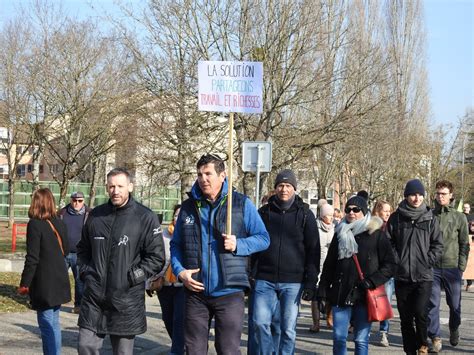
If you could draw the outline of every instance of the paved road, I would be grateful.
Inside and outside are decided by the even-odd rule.
[[[25,313],[0,314],[0,354],[5,355],[22,354],[41,354],[41,341],[38,330],[35,312],[30,311]],[[157,298],[146,297],[148,332],[137,337],[135,344],[135,354],[167,354],[170,343],[161,318],[161,312]],[[309,304],[305,301],[302,306],[297,326],[297,335],[296,354],[332,354],[332,332],[324,327],[319,334],[308,333],[308,329],[311,321]],[[443,341],[443,353],[460,354],[474,353],[474,292],[467,292],[463,291],[462,310],[461,340],[456,349],[450,346],[448,340]],[[72,304],[63,305],[60,317],[62,326],[63,344],[63,354],[77,354],[76,349],[78,329],[76,324],[77,320],[77,315],[71,313]],[[395,308],[396,317],[392,320],[389,338],[391,344],[390,348],[383,348],[371,343],[369,351],[372,354],[403,354],[402,350],[399,318]],[[441,318],[443,339],[448,339],[449,335],[447,320],[448,315],[446,305],[443,304]],[[242,354],[246,353],[245,349],[247,342],[247,330],[246,323],[242,337]],[[20,271],[23,265],[21,260],[13,260],[13,271]],[[106,341],[103,354],[111,354],[110,342]],[[211,331],[210,354],[215,354],[212,332]],[[348,345],[350,354],[354,349],[351,340]],[[378,336],[374,333],[370,338],[374,343]],[[379,327],[374,324],[373,328]]]

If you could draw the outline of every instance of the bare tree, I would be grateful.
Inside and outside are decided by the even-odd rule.
[[[43,119],[44,127],[42,141],[45,146],[44,158],[48,164],[54,180],[60,185],[60,204],[64,201],[69,181],[80,175],[92,163],[108,152],[113,146],[113,138],[120,127],[120,117],[124,112],[126,101],[126,92],[124,87],[125,67],[127,62],[122,55],[113,38],[107,37],[101,34],[94,23],[76,21],[69,19],[61,24],[60,28],[44,39],[43,47],[45,55],[50,66],[49,71],[51,85],[47,89],[54,88],[54,91],[46,91],[46,96],[42,96],[41,103],[48,102]]]
[[[7,159],[7,175],[9,199],[8,204],[9,225],[14,224],[15,183],[19,178],[17,170],[21,163],[24,168],[28,162],[24,161],[33,143],[31,138],[34,127],[30,125],[30,118],[32,106],[32,95],[28,87],[27,65],[30,59],[31,33],[27,23],[22,23],[17,19],[6,24],[0,33],[0,46],[2,50],[0,54],[0,124],[3,129],[2,136],[0,140],[0,148]]]

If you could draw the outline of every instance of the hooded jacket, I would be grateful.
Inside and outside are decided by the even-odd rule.
[[[200,272],[194,277],[204,284],[204,295],[218,297],[237,292],[249,287],[248,276],[248,261],[247,257],[253,253],[266,249],[269,244],[269,237],[264,225],[255,207],[247,197],[233,190],[232,219],[232,233],[237,239],[237,249],[232,253],[224,250],[222,234],[226,231],[227,200],[228,188],[227,179],[225,179],[219,196],[214,203],[209,202],[204,197],[197,181],[193,186],[188,200],[183,201],[170,245],[171,251],[171,261],[174,274],[179,275],[183,270],[199,268]]]
[[[443,237],[437,220],[434,216],[430,208],[426,206],[426,211],[415,221],[401,213],[399,208],[391,215],[387,223],[387,230],[393,247],[395,251],[398,264],[397,270],[394,276],[395,280],[407,282],[421,282],[433,280],[433,268],[437,261],[441,256],[443,252]]]
[[[145,298],[144,300],[145,280],[149,277],[160,272],[164,264],[165,257],[161,227],[157,215],[130,197],[127,203],[123,206],[118,208],[112,205],[110,201],[93,209],[90,213],[83,230],[82,237],[77,246],[80,269],[80,277],[85,283],[78,325],[99,334],[110,334],[122,336],[128,336],[140,334],[146,332]]]
[[[281,210],[276,201],[277,197],[273,196],[269,199],[269,203],[258,210],[270,235],[270,247],[266,250],[254,255],[252,260],[254,278],[275,283],[303,283],[304,288],[315,289],[319,272],[320,256],[320,245],[318,228],[314,214],[297,194],[293,203],[287,211]]]
[[[352,257],[348,258],[338,259],[338,239],[336,234],[332,239],[324,265],[318,291],[318,296],[322,298],[328,299],[332,306],[346,306],[361,302],[366,303],[365,289],[358,286],[360,278],[355,263]],[[365,278],[369,280],[371,284],[374,288],[385,283],[393,274],[396,268],[395,257],[388,238],[384,232],[380,230],[382,223],[378,217],[372,217],[367,230],[354,236],[358,246],[358,260]]]
[[[438,220],[443,237],[443,253],[441,258],[435,263],[435,268],[457,268],[463,272],[465,271],[470,248],[468,228],[464,214],[458,211],[454,208],[450,206],[445,206],[443,207],[435,201],[435,205],[434,214]]]

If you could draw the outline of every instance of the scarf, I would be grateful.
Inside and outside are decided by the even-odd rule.
[[[320,218],[318,218],[317,223],[318,223],[318,227],[320,228],[325,232],[330,232],[333,228],[334,230],[334,225],[333,223],[327,224]]]
[[[351,257],[358,252],[358,246],[355,240],[354,236],[359,234],[367,230],[367,226],[370,219],[372,215],[368,211],[364,218],[355,221],[351,223],[347,223],[345,218],[336,226],[336,230],[338,241],[338,260]]]
[[[277,195],[275,195],[275,202],[282,211],[287,211],[291,206],[295,200],[296,193],[287,201],[283,201],[279,199]]]
[[[410,218],[410,220],[415,221],[419,219],[422,215],[426,213],[427,209],[427,207],[425,203],[424,202],[417,208],[410,206],[405,199],[399,204],[398,209],[399,211],[402,216]]]
[[[83,205],[81,209],[77,211],[69,204],[67,207],[67,212],[71,215],[81,215],[85,214],[85,205]]]

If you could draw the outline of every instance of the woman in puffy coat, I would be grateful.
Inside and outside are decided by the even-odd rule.
[[[354,196],[348,200],[345,209],[345,217],[336,228],[336,232],[329,249],[319,285],[318,298],[327,300],[331,304],[333,313],[333,354],[346,354],[347,350],[346,344],[351,318],[354,329],[355,354],[368,354],[368,344],[371,325],[368,318],[365,293],[367,289],[372,289],[385,283],[392,275],[396,266],[395,259],[389,240],[380,229],[382,222],[378,217],[371,218],[366,199],[359,196]],[[353,257],[356,253],[365,278],[361,282]]]
[[[68,254],[69,250],[66,225],[57,217],[54,198],[50,190],[45,187],[34,192],[28,214],[30,218],[27,227],[27,234],[26,238],[27,250],[24,269],[22,275],[18,292],[29,295],[32,308],[37,311],[37,317],[42,339],[43,353],[49,355],[61,354],[61,332],[59,320],[60,305],[71,301],[70,285],[67,268],[64,256]]]

